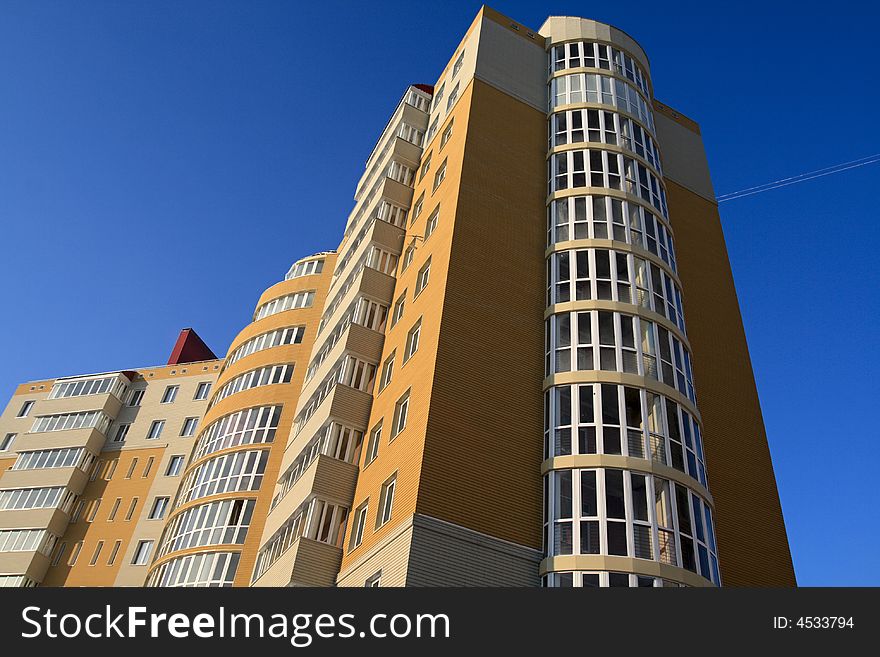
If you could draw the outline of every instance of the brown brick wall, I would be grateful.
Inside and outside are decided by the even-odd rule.
[[[704,424],[704,438],[709,486],[715,501],[718,550],[723,586],[795,586],[796,581],[774,473],[732,274],[717,205],[667,179],[669,212],[672,219],[689,338],[693,348],[694,373],[698,404]]]

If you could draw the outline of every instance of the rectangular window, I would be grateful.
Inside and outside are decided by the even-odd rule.
[[[63,556],[66,549],[67,544],[65,542],[61,542],[51,562],[51,566],[57,566],[60,562]]]
[[[100,499],[96,499],[91,502],[89,512],[87,516],[87,522],[93,522],[96,516],[102,500]]]
[[[392,378],[394,364],[396,353],[394,351],[385,361],[382,368],[379,385],[379,389],[380,391],[386,387],[390,382]]]
[[[128,402],[128,406],[135,407],[140,406],[144,395],[145,391],[144,389],[133,389],[130,394]]]
[[[107,562],[107,565],[113,566],[115,562],[122,544],[122,540],[116,540],[113,547]]]
[[[412,357],[417,350],[419,345],[421,325],[421,317],[408,333],[406,343],[403,360],[404,364]]]
[[[427,285],[429,281],[431,258],[429,257],[427,261],[419,271],[417,277],[414,296],[418,296]]]
[[[165,424],[165,420],[154,420],[151,425],[146,438],[149,440],[158,439],[161,435]]]
[[[72,549],[71,554],[68,560],[68,565],[73,566],[76,564],[78,557],[83,545],[83,541],[78,541],[80,542],[75,543]]]
[[[85,506],[85,501],[80,500],[77,504],[71,517],[70,522],[73,523],[77,523]]]
[[[433,109],[436,109],[439,105],[443,97],[444,93],[445,84],[441,84],[435,93],[433,100]]]
[[[154,456],[149,457],[145,466],[142,474],[142,478],[146,478],[149,476],[152,467],[155,460]]]
[[[129,508],[125,518],[126,521],[130,521],[134,515],[139,500],[137,497],[133,497]]]
[[[117,427],[116,432],[111,442],[117,443],[121,443],[125,441],[126,437],[131,426],[131,424],[122,424]]]
[[[364,466],[365,467],[375,460],[378,454],[380,438],[381,438],[382,422],[380,421],[371,431],[367,447]]]
[[[377,528],[388,522],[391,518],[396,482],[396,473],[382,485],[379,506],[379,511],[377,515]]]
[[[382,571],[380,570],[365,581],[365,588],[380,587],[381,585],[381,581]]]
[[[212,385],[210,382],[201,382],[198,384],[193,400],[203,400],[207,399],[211,389]]]
[[[423,210],[424,200],[424,192],[422,192],[418,199],[413,206],[412,222],[413,224]]]
[[[352,525],[352,532],[350,542],[349,549],[353,549],[360,545],[363,539],[368,509],[368,502],[366,502],[358,507],[355,512],[354,521]]]
[[[415,252],[415,247],[411,245],[406,249],[404,253],[403,260],[401,268],[401,272],[405,271],[413,261]]]
[[[395,303],[393,310],[391,324],[392,327],[403,317],[404,311],[406,294],[407,290],[405,288],[403,292],[400,296]]]
[[[169,503],[169,497],[156,497],[153,505],[148,516],[149,520],[164,519]]]
[[[397,402],[395,406],[391,437],[392,439],[404,430],[406,426],[408,415],[408,409],[410,397],[410,390],[407,390],[401,398]]]
[[[25,401],[17,415],[18,418],[27,417],[35,404],[35,400],[29,400]]]
[[[175,455],[170,458],[166,471],[165,476],[179,476],[184,462],[184,456],[180,455]]]
[[[127,479],[131,478],[136,467],[138,462],[138,458],[136,457],[131,460],[129,468],[125,477]]]
[[[460,84],[456,84],[453,89],[447,101],[446,108],[447,112],[452,108],[456,101],[458,96]]]
[[[122,501],[122,498],[116,498],[110,513],[107,518],[107,522],[114,521],[117,513]]]
[[[441,141],[440,148],[442,149],[446,144],[452,136],[453,131],[454,117],[449,123],[445,129],[441,137]]]
[[[423,179],[430,169],[431,163],[432,153],[429,153],[423,161],[420,171],[419,182]]]
[[[166,387],[161,400],[161,403],[165,404],[169,404],[174,402],[178,393],[179,389],[179,385],[171,385]]]
[[[427,240],[435,230],[438,224],[440,208],[438,204],[438,206],[432,213],[427,220],[426,224],[425,233],[424,239]]]
[[[6,451],[10,449],[17,434],[15,433],[7,433],[4,437],[0,443],[0,451]]]
[[[452,74],[453,78],[456,76],[461,69],[463,65],[465,53],[463,50],[458,57],[454,65]]]
[[[195,434],[199,419],[198,417],[190,417],[185,419],[181,429],[180,436],[183,437],[191,437]]]
[[[89,565],[92,566],[96,565],[104,545],[104,541],[100,540],[96,543],[96,547],[91,559],[90,560]]]
[[[150,540],[142,540],[138,542],[132,561],[132,565],[148,565],[150,554],[153,547],[154,541]]]
[[[435,175],[433,185],[433,190],[431,191],[436,191],[439,186],[445,178],[447,169],[447,159],[444,159],[443,163],[439,167]]]

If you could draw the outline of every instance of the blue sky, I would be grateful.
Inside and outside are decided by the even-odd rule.
[[[5,400],[22,380],[164,363],[180,327],[193,326],[219,354],[248,320],[258,295],[302,255],[336,246],[366,157],[406,83],[433,82],[479,7],[479,3],[343,2],[63,2],[8,0],[0,5],[0,265],[0,344],[0,395]],[[877,364],[878,276],[875,261],[880,232],[875,194],[880,187],[880,164],[722,204],[722,215],[800,583],[806,585],[880,585],[877,408],[871,366]],[[536,29],[548,14],[582,15],[617,25],[638,39],[650,56],[657,97],[700,122],[719,194],[880,152],[875,120],[880,99],[877,75],[877,4],[792,2],[658,3],[510,2],[491,6]]]

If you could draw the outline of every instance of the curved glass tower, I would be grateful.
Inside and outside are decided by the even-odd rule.
[[[585,19],[562,18],[548,39],[548,90],[547,305],[545,315],[545,388],[544,479],[546,554],[543,579],[549,586],[635,586],[720,584],[713,520],[713,505],[704,462],[701,421],[696,397],[671,225],[654,123],[652,89],[647,57],[637,43],[611,27]]]

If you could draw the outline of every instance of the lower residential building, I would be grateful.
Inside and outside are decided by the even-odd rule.
[[[21,384],[0,421],[0,585],[97,586],[793,586],[796,581],[740,313],[699,125],[655,98],[648,57],[632,37],[612,26],[576,17],[552,16],[536,31],[483,6],[434,84],[408,85],[370,153],[338,249],[302,258],[258,299],[252,319],[218,360],[191,329],[184,330],[166,366]]]

